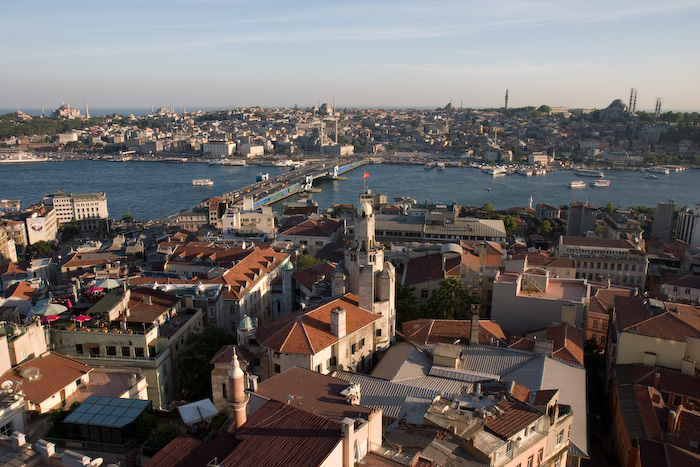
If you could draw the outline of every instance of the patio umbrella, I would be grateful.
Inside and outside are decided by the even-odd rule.
[[[59,315],[64,312],[67,311],[67,307],[59,304],[47,302],[31,310],[35,316],[40,316]]]
[[[50,323],[60,319],[58,315],[47,315],[42,317],[41,318],[41,322],[44,323]]]
[[[96,293],[101,292],[104,290],[102,287],[92,286],[84,291],[84,293],[88,294],[92,294]]]
[[[82,327],[82,323],[91,320],[91,317],[86,315],[80,315],[72,317],[71,316],[70,320],[79,323],[80,327]]]
[[[109,278],[101,281],[95,284],[96,287],[98,287],[102,288],[106,290],[110,290],[121,286],[122,285],[121,281]]]

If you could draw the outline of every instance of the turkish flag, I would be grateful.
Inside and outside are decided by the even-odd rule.
[[[369,173],[366,172],[363,174],[363,178],[369,178]]]

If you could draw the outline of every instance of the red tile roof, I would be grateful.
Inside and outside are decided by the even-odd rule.
[[[296,236],[329,237],[336,233],[344,225],[343,220],[334,219],[322,217],[317,219],[307,219],[300,223],[294,226],[284,230],[280,230],[279,235]]]
[[[180,300],[176,297],[160,290],[156,290],[149,288],[139,287],[132,290],[128,305],[131,314],[126,318],[126,322],[151,323],[158,319],[161,315],[178,304]]]
[[[525,428],[540,418],[542,414],[521,403],[507,400],[501,400],[497,405],[504,413],[495,417],[486,419],[485,424],[486,428],[502,438],[507,439]]]
[[[423,283],[434,280],[441,280],[445,278],[445,274],[443,270],[442,255],[438,254],[434,254],[412,259],[406,266],[404,285],[409,286]]]
[[[83,376],[92,371],[91,367],[77,360],[55,352],[48,352],[44,354],[7,371],[0,377],[1,381],[9,380],[22,382],[22,390],[25,394],[27,400],[40,404],[61,390],[70,385]],[[34,378],[30,377],[31,368],[38,369],[38,376]]]
[[[229,289],[224,296],[228,299],[238,299],[243,296],[257,283],[267,277],[268,273],[289,257],[287,253],[277,253],[271,248],[264,250],[253,248],[248,254],[221,276],[213,279],[206,279],[201,282],[208,283],[221,284]]]
[[[21,281],[23,282],[18,282],[7,288],[5,292],[5,297],[8,298],[12,297],[21,299],[26,300],[31,300],[33,296],[35,291],[28,282]]]
[[[452,344],[455,340],[460,339],[463,344],[469,343],[471,332],[471,320],[465,320],[417,319],[402,323],[402,331],[406,339],[411,341],[420,345],[442,343],[447,343]],[[491,340],[497,340],[506,341],[506,337],[500,326],[495,322],[487,320],[479,320],[479,334],[478,336],[479,344],[491,344]]]
[[[279,352],[306,354],[312,355],[338,342],[338,337],[332,334],[330,323],[332,309],[339,307],[346,310],[346,335],[349,335],[379,319],[380,315],[374,314],[359,308],[359,300],[354,294],[348,293],[341,297],[329,301],[310,310],[305,309],[273,321],[262,326],[256,331],[256,337],[261,345]]]
[[[336,263],[323,262],[306,268],[293,274],[295,280],[308,290],[312,290],[313,285],[319,280],[321,276],[324,276],[324,280],[330,282],[335,271],[336,267]]]

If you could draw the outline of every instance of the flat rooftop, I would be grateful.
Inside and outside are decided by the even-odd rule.
[[[550,279],[548,283],[547,290],[543,292],[531,290],[529,291],[518,291],[518,296],[527,296],[535,298],[554,300],[581,301],[586,297],[587,289],[584,285],[579,282],[564,282]]]

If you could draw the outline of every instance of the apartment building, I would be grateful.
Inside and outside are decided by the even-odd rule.
[[[60,191],[44,196],[44,203],[53,206],[56,212],[57,221],[59,225],[65,224],[70,222],[74,219],[78,222],[82,230],[97,230],[101,224],[101,221],[109,218],[106,193],[69,194]]]

